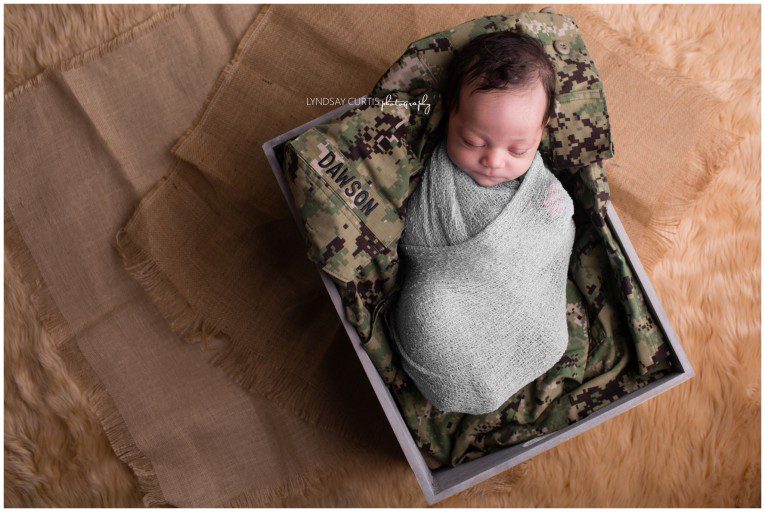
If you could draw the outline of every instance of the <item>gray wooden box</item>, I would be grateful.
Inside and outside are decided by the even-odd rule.
[[[450,496],[460,492],[541,453],[598,425],[691,378],[695,375],[673,328],[611,203],[608,203],[606,220],[615,234],[646,297],[648,306],[671,345],[675,364],[681,371],[663,377],[634,392],[627,395],[591,414],[587,417],[558,431],[532,439],[521,444],[505,448],[454,467],[432,470],[428,467],[406,425],[392,395],[363,348],[356,330],[346,319],[338,289],[332,279],[322,270],[318,270],[355,350],[428,503],[432,505]],[[284,143],[296,137],[313,126],[324,123],[361,104],[361,99],[356,102],[350,102],[265,143],[263,147],[277,181],[287,201],[301,233],[305,236],[304,227],[281,169],[280,150]]]

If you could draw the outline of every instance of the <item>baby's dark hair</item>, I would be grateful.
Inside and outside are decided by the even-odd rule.
[[[502,90],[521,90],[532,87],[538,80],[542,85],[547,97],[547,107],[543,121],[543,126],[554,114],[556,76],[554,68],[545,51],[543,44],[537,39],[518,31],[498,31],[477,36],[455,53],[448,70],[448,77],[444,94],[447,119],[452,110],[458,111],[460,91],[463,85],[477,80],[475,91]]]

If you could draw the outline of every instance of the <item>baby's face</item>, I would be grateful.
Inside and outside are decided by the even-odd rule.
[[[475,182],[482,186],[493,186],[506,181],[516,179],[527,171],[537,151],[543,131],[542,123],[546,107],[546,96],[541,83],[537,82],[534,88],[524,91],[482,91],[471,94],[474,84],[465,84],[460,91],[459,110],[450,114],[447,135],[447,153],[453,162],[472,177]]]

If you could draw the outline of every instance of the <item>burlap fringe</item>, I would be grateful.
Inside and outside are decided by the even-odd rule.
[[[80,350],[75,336],[51,296],[7,206],[5,210],[5,247],[6,255],[20,274],[25,283],[30,285],[32,305],[44,328],[50,333],[69,372],[86,394],[115,454],[130,467],[136,476],[143,495],[143,503],[148,507],[170,507],[164,496],[151,462],[136,445],[122,417],[104,386]],[[322,489],[326,483],[348,474],[358,464],[363,464],[364,452],[357,452],[350,447],[339,453],[349,465],[328,468],[297,476],[279,486],[255,492],[250,491],[240,494],[225,504],[210,506],[251,507],[288,506],[291,498],[302,498],[321,495]]]
[[[144,495],[142,499],[147,507],[162,507],[171,505],[165,499],[152,463],[137,446],[126,424],[105,387],[80,350],[74,333],[56,305],[22,236],[6,204],[5,209],[5,250],[6,256],[30,289],[30,299],[41,324],[51,336],[69,373],[89,398],[89,402],[100,423],[115,454],[131,468]],[[354,466],[344,467],[334,467],[306,475],[299,475],[280,486],[255,492],[246,492],[234,498],[224,506],[239,507],[284,506],[292,496],[320,495],[322,486],[331,478],[335,479],[340,475],[352,470]],[[347,461],[363,464],[363,452],[354,452],[352,445],[338,455],[344,455]],[[198,322],[199,330],[204,331],[203,322]],[[196,329],[190,327],[189,334]]]
[[[204,117],[210,105],[224,84],[228,82],[234,74],[240,63],[240,59],[246,48],[256,40],[255,36],[262,27],[265,26],[265,21],[270,15],[272,11],[270,4],[264,4],[247,30],[241,39],[231,59],[226,65],[220,74],[191,125],[179,138],[175,143],[171,149],[171,153],[176,155],[180,147],[185,143],[187,139]]]
[[[164,496],[152,463],[137,446],[113,400],[79,348],[76,337],[55,303],[24,240],[6,204],[5,209],[5,254],[19,271],[24,282],[30,285],[32,303],[40,322],[53,339],[69,372],[90,398],[90,403],[115,454],[133,470],[143,495],[143,503],[150,507],[170,506]],[[159,270],[121,231],[115,244],[125,260],[128,270],[143,286],[147,293],[164,314],[172,329],[187,341],[203,341],[205,349],[210,338],[229,340],[223,332],[194,312]],[[5,94],[6,106],[26,92],[34,89],[56,72],[70,70],[94,60],[149,31],[158,25],[189,9],[190,5],[175,5],[157,13],[114,38],[68,60],[56,68],[48,68]],[[336,478],[338,473],[351,471],[352,467],[333,467],[331,472],[326,471],[297,476],[281,486],[239,495],[224,505],[232,507],[278,506],[286,503],[290,496],[309,493],[318,494],[330,477]],[[258,366],[243,364],[253,356],[246,348],[231,343],[227,349],[215,354],[214,363],[226,369],[235,380],[251,391],[257,387],[256,380],[270,381],[278,391],[283,374],[276,369],[266,373],[256,370]],[[201,119],[215,94],[234,68],[247,42],[270,8],[265,4],[247,31],[230,62],[224,68],[192,127],[179,139],[179,143]],[[354,443],[371,446],[371,442],[360,437],[346,427],[333,430]],[[300,389],[289,392],[283,390],[269,395],[274,398],[292,403],[304,390]],[[322,410],[318,407],[316,411],[299,411],[300,416],[311,423],[320,418]],[[345,417],[341,423],[348,426],[354,419]],[[351,457],[356,453],[349,447],[346,455]]]
[[[212,364],[221,368],[236,382],[249,392],[261,394],[288,408],[304,421],[319,428],[339,435],[348,441],[361,447],[374,447],[374,441],[361,435],[353,426],[359,419],[323,405],[337,401],[337,397],[324,390],[310,389],[311,385],[302,380],[297,380],[300,384],[295,386],[296,379],[292,379],[283,369],[269,364],[239,341],[234,341],[216,353],[212,360]],[[309,391],[317,396],[316,400],[306,405],[302,399]]]
[[[309,474],[298,475],[280,486],[255,492],[245,492],[230,500],[226,506],[246,508],[251,507],[287,507],[304,506],[305,501],[313,497],[319,497],[325,494],[328,485],[350,476],[355,468],[369,462],[364,459],[364,454],[354,453],[346,451],[345,456],[349,458],[343,460],[345,466],[335,465],[330,470],[316,471]],[[308,506],[316,506],[314,502]]]
[[[160,310],[168,323],[172,331],[179,335],[184,341],[192,343],[200,341],[204,344],[205,350],[209,349],[209,339],[214,338],[227,341],[229,337],[225,333],[206,320],[200,315],[196,314],[177,289],[164,275],[155,263],[135,244],[127,233],[125,228],[121,228],[114,239],[114,246],[122,256],[124,265],[129,274],[139,283],[152,301]]]
[[[695,182],[681,180],[668,192],[666,203],[662,205],[660,210],[654,211],[644,234],[658,249],[650,254],[641,254],[641,261],[648,270],[653,267],[670,247],[688,205],[699,198],[708,184],[710,179],[719,173],[726,163],[725,158],[742,139],[740,135],[724,130],[714,130],[696,143],[693,153],[693,160],[687,164],[693,169],[693,175],[705,177]],[[626,42],[618,32],[609,27],[602,17],[588,10],[587,6],[562,5],[558,12],[572,15],[581,30],[585,44],[587,44],[586,35],[590,34],[603,41],[608,41],[609,50],[619,54],[639,70],[646,70],[651,79],[670,91],[680,89],[699,92],[695,97],[695,103],[699,111],[712,113],[721,112],[724,104],[692,79],[638,53]],[[626,169],[625,172],[642,173],[641,169]],[[614,150],[618,152],[618,140]],[[608,160],[605,165],[608,172]]]
[[[164,506],[168,505],[164,497],[151,461],[145,455],[136,445],[121,415],[101,381],[81,352],[75,335],[55,303],[25,242],[6,204],[4,210],[5,230],[5,253],[14,267],[18,270],[23,281],[29,285],[32,305],[44,329],[49,332],[58,350],[67,369],[78,384],[85,391],[112,448],[118,457],[130,467],[136,476],[141,490],[144,494],[143,501],[146,506]]]
[[[188,343],[203,342],[206,351],[211,353],[210,362],[213,366],[221,368],[230,378],[248,392],[261,395],[288,409],[304,421],[323,430],[340,435],[346,440],[361,447],[374,447],[374,441],[359,434],[353,426],[358,419],[348,414],[339,414],[323,405],[335,401],[336,397],[327,391],[314,389],[307,381],[294,378],[283,368],[274,365],[250,349],[239,340],[233,339],[211,319],[195,311],[172,282],[168,280],[154,260],[135,242],[126,230],[131,225],[132,220],[118,233],[113,244],[123,259],[123,264],[130,275],[139,283],[174,331]],[[306,405],[302,399],[308,391],[314,395],[318,393],[316,401]],[[217,343],[212,348],[209,343],[211,337],[223,344]]]
[[[724,167],[727,162],[726,158],[737,144],[741,142],[742,137],[731,132],[721,131],[714,135],[699,141],[693,151],[693,158],[688,164],[693,170],[695,176],[704,176],[692,182],[685,175],[679,176],[678,182],[668,191],[665,202],[658,211],[653,212],[645,231],[648,239],[655,244],[658,250],[641,256],[641,261],[646,269],[652,269],[662,258],[674,241],[680,224],[689,206],[701,197],[711,181]]]
[[[142,22],[119,34],[110,40],[102,43],[59,64],[55,67],[45,69],[27,81],[13,88],[4,95],[6,106],[26,92],[35,88],[55,73],[70,70],[88,63],[152,30],[158,25],[173,18],[178,13],[187,11],[191,7],[187,4],[181,5],[171,5],[167,8],[154,14]]]
[[[169,323],[172,330],[189,342],[203,341],[206,350],[210,350],[208,341],[212,338],[226,342],[224,346],[215,349],[210,361],[214,366],[222,368],[232,380],[249,392],[258,393],[287,407],[303,420],[324,430],[338,434],[353,443],[363,446],[372,446],[372,442],[359,435],[353,428],[355,417],[333,414],[321,405],[325,401],[333,401],[335,397],[323,393],[318,402],[307,406],[301,404],[299,399],[309,391],[310,385],[303,380],[300,387],[293,386],[297,379],[291,379],[284,369],[270,364],[240,341],[233,339],[216,325],[215,321],[195,311],[174,285],[166,278],[153,260],[132,239],[127,232],[135,217],[135,213],[125,227],[116,235],[115,246],[122,256],[127,270],[141,285]],[[176,142],[171,150],[174,155],[201,121],[220,90],[234,74],[246,49],[257,40],[256,35],[272,11],[269,5],[264,5],[239,42],[232,58],[221,72],[192,124]],[[161,180],[145,196],[142,203],[160,188]],[[180,159],[176,158],[167,175],[177,172],[178,163]],[[135,212],[141,210],[140,203]]]
[[[257,393],[287,407],[305,421],[326,431],[340,435],[347,441],[341,451],[346,460],[363,465],[366,451],[353,449],[359,447],[374,447],[374,440],[362,437],[350,427],[357,419],[346,415],[339,415],[322,407],[325,400],[335,400],[327,393],[322,393],[314,405],[306,407],[299,406],[297,399],[305,394],[309,385],[305,383],[299,387],[294,387],[294,380],[289,380],[283,369],[269,365],[244,345],[228,336],[211,321],[196,313],[172,283],[167,279],[153,260],[133,241],[128,232],[123,229],[118,232],[114,245],[122,257],[125,268],[141,286],[169,323],[173,331],[182,335],[186,342],[203,341],[211,335],[227,342],[223,348],[212,349],[211,364],[224,370],[229,377],[249,392]],[[335,479],[353,469],[352,465],[348,467],[333,467],[307,475],[300,475],[277,487],[242,493],[225,506],[238,507],[289,506],[290,499],[320,494],[322,486],[330,477]]]

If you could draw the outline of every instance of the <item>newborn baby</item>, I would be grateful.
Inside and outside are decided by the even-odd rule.
[[[476,37],[454,56],[445,97],[447,120],[446,139],[437,146],[423,173],[421,183],[409,199],[405,229],[399,243],[403,280],[399,296],[390,313],[390,324],[403,367],[427,399],[441,411],[483,414],[496,410],[515,392],[547,371],[563,356],[568,342],[566,315],[566,275],[574,238],[573,201],[543,162],[538,148],[544,128],[554,111],[555,74],[540,41],[518,32],[499,32]]]

